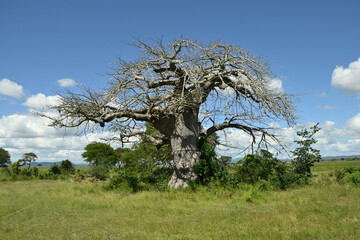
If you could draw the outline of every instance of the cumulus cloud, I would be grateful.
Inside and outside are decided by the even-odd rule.
[[[21,155],[27,152],[33,152],[39,157],[39,161],[49,162],[50,161],[61,161],[67,159],[73,162],[81,162],[82,160],[81,155],[84,151],[85,146],[89,143],[85,136],[48,137],[44,136],[43,137],[29,138],[12,138],[4,140],[0,138],[0,145],[8,151],[11,155],[12,161],[15,161],[21,157]]]
[[[331,85],[335,87],[340,89],[346,93],[355,94],[360,94],[360,57],[358,60],[353,62],[349,64],[348,68],[344,68],[343,66],[337,66],[334,70],[332,74],[332,78]]]
[[[99,141],[103,138],[111,136],[109,132],[100,132],[88,133],[87,135],[81,134],[75,129],[67,129],[66,131],[62,129],[57,129],[48,126],[49,120],[41,117],[23,114],[14,114],[0,118],[0,147],[6,149],[11,155],[12,161],[15,161],[21,157],[21,155],[27,152],[33,152],[39,156],[39,161],[60,161],[66,159],[75,162],[81,162],[82,158],[81,155],[84,151],[85,146],[92,141]]]
[[[230,156],[234,159],[243,157],[244,153],[246,154],[250,153],[249,151],[241,152],[250,146],[251,140],[250,136],[245,133],[242,131],[235,129],[227,129],[227,130],[219,132],[218,133],[220,140],[221,145],[217,146],[217,153],[224,156]]]
[[[358,113],[358,114],[351,118],[347,121],[346,126],[347,134],[351,136],[358,137],[360,138],[360,113]]]
[[[30,115],[22,114],[13,114],[15,115],[3,116],[0,120],[0,138],[30,138],[46,136],[47,137],[62,136],[64,135],[64,131],[53,128],[48,126],[50,122],[48,119]]]
[[[284,93],[284,91],[282,85],[282,81],[279,79],[271,79],[268,85],[269,88],[276,93],[280,93],[280,94]]]
[[[348,120],[344,126],[337,126],[335,122],[331,121],[325,121],[318,126],[322,129],[314,135],[318,142],[314,146],[314,148],[319,149],[322,156],[360,155],[360,113],[359,113]],[[243,151],[248,148],[251,141],[250,137],[240,130],[236,129],[226,130],[226,134],[219,132],[220,142],[226,145],[224,146],[217,146],[217,153],[221,155],[232,156],[234,159],[239,158],[243,158],[245,154],[251,153],[250,149],[244,152]],[[297,147],[294,141],[299,139],[296,132],[303,128],[308,129],[316,124],[308,122],[305,126],[298,126],[286,128],[282,128],[277,124],[271,124],[268,126],[276,129],[276,135],[284,147],[288,150],[288,155],[283,151],[277,157],[281,159],[288,159],[292,156],[290,151]],[[276,143],[271,145],[276,146]]]
[[[0,80],[0,94],[2,95],[9,96],[15,98],[20,98],[24,97],[23,87],[14,82],[13,82],[8,79],[5,78]]]
[[[25,106],[37,109],[45,109],[49,106],[51,106],[58,105],[61,101],[61,97],[57,95],[53,96],[45,96],[44,94],[40,93],[39,94],[30,96],[30,97],[26,99],[25,103],[22,104],[25,105]]]
[[[76,86],[76,82],[72,79],[66,78],[62,78],[64,79],[57,80],[58,84],[62,87],[69,87]]]

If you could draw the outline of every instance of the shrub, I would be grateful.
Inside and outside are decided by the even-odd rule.
[[[39,169],[36,167],[32,167],[31,169],[30,167],[31,174],[32,176],[37,177],[39,176]]]
[[[18,160],[17,162],[15,162],[10,165],[11,173],[13,175],[18,175],[20,172],[20,164]]]
[[[152,187],[156,189],[156,190],[165,191],[168,187],[167,185],[171,177],[172,173],[172,168],[169,166],[157,166],[150,170],[145,174],[145,173],[140,174],[140,181],[146,184],[150,187]]]
[[[278,161],[276,165],[274,167],[271,174],[270,175],[268,180],[273,187],[283,190],[285,190],[293,185],[298,184],[302,185],[300,180],[298,174],[294,173],[294,172],[290,165],[280,161]]]
[[[32,171],[30,169],[26,168],[22,168],[20,172],[20,175],[30,177],[32,176]]]
[[[11,169],[8,167],[2,167],[1,169],[0,167],[0,172],[5,175],[10,176],[11,174]]]
[[[358,171],[347,175],[346,180],[349,183],[354,186],[359,187],[360,187],[360,171]]]
[[[0,168],[0,181],[9,181],[7,180],[11,179],[11,169],[8,167],[4,167]]]
[[[354,186],[360,186],[360,168],[351,167],[347,167],[341,170],[336,170],[335,173],[336,181],[340,183],[349,183]]]
[[[132,172],[128,172],[128,173],[124,175],[124,179],[125,181],[132,190],[132,192],[138,192],[141,188],[139,183],[140,183],[138,176],[134,173]]]
[[[243,164],[238,166],[237,170],[237,174],[239,181],[247,183],[254,184],[261,179],[268,180],[270,176],[276,168],[282,169],[277,165],[281,165],[281,163],[278,159],[274,158],[272,154],[266,150],[261,149],[258,153],[245,156]]]
[[[58,175],[61,174],[61,169],[58,164],[57,165],[56,163],[52,165],[49,169],[49,173],[54,175]]]
[[[71,161],[67,160],[63,160],[60,165],[59,167],[60,167],[62,173],[65,174],[74,174],[75,170],[75,168],[72,163]]]
[[[139,177],[133,172],[122,169],[114,172],[110,176],[110,182],[108,186],[108,188],[113,189],[126,188],[130,188],[133,193],[137,192],[143,189],[144,186],[139,179]]]
[[[221,182],[226,183],[227,179],[227,175],[226,166],[217,161],[215,147],[208,143],[206,139],[202,138],[199,143],[201,154],[200,158],[198,162],[194,164],[194,170],[198,177],[197,182],[201,184],[206,184],[211,181],[216,180]]]
[[[107,166],[103,165],[92,165],[89,170],[89,174],[93,177],[94,177],[99,180],[106,180],[109,174],[109,168]]]
[[[246,183],[254,185],[257,184],[261,190],[268,190],[271,188],[281,189],[284,190],[295,184],[299,184],[301,182],[299,179],[299,175],[295,173],[289,165],[281,161],[274,157],[271,153],[266,150],[261,150],[255,154],[250,154],[245,157],[242,165],[237,165],[235,173],[238,180],[240,182]]]

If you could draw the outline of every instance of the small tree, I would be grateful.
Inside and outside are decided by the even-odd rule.
[[[309,132],[307,129],[303,129],[297,132],[297,135],[302,139],[293,141],[299,145],[292,153],[294,157],[294,161],[292,163],[294,167],[294,172],[299,175],[304,177],[306,181],[311,177],[311,168],[315,162],[319,162],[321,159],[320,151],[311,146],[317,142],[313,136],[321,129],[317,126],[320,124],[317,124],[311,127]]]
[[[67,160],[63,160],[60,165],[60,167],[62,171],[62,172],[70,174],[73,174],[75,172],[75,168],[72,163],[71,161]]]
[[[261,179],[268,180],[273,171],[280,161],[277,159],[269,152],[267,150],[261,149],[258,153],[254,154],[248,154],[244,159],[244,163],[238,167],[237,172],[240,181],[252,184],[254,184]]]
[[[9,153],[9,152],[2,148],[0,148],[0,167],[4,167],[11,163],[10,159],[11,157]]]
[[[86,162],[90,163],[92,165],[98,166],[100,165],[113,166],[118,163],[119,160],[116,152],[109,144],[97,142],[92,142],[85,147],[85,151],[82,155]]]
[[[37,156],[37,155],[31,152],[29,153],[27,153],[23,154],[22,158],[19,161],[20,164],[23,165],[28,165],[28,169],[29,168],[31,167],[31,162],[35,162],[38,157]]]
[[[61,169],[58,164],[54,163],[49,169],[49,172],[54,175],[62,174],[61,173]]]

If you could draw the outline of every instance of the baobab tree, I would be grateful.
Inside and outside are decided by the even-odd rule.
[[[139,57],[133,61],[118,60],[109,74],[111,80],[107,88],[101,92],[80,85],[81,92],[68,91],[61,94],[61,104],[49,108],[56,110],[57,114],[40,114],[53,120],[51,126],[60,127],[83,127],[87,128],[94,125],[104,127],[114,133],[117,138],[124,142],[137,135],[145,134],[144,123],[149,122],[161,133],[148,137],[157,145],[170,144],[173,156],[173,174],[168,186],[172,188],[187,187],[187,181],[197,179],[192,165],[198,161],[200,154],[198,147],[199,139],[206,138],[215,132],[229,128],[236,128],[250,135],[253,144],[260,135],[260,141],[278,140],[269,128],[269,122],[284,121],[289,125],[294,125],[296,117],[291,95],[286,94],[271,87],[271,74],[267,65],[261,59],[234,45],[221,42],[202,42],[181,38],[164,45],[161,40],[148,44],[136,38],[132,45],[140,50]]]

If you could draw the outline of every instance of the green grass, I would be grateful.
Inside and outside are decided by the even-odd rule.
[[[342,169],[346,167],[360,167],[360,161],[326,161],[322,162],[315,163],[315,164],[312,171],[316,174],[323,173],[331,173],[329,172],[334,171],[337,169]]]
[[[259,192],[252,195],[251,201],[245,201],[251,190],[247,186],[234,192],[218,188],[214,189],[200,188],[195,192],[189,190],[158,192],[141,192],[134,194],[103,190],[101,183],[34,180],[30,181],[0,182],[0,239],[7,239],[360,239],[360,188],[337,184],[329,175],[333,170],[347,166],[359,166],[360,162],[320,162],[313,167],[315,177],[311,186],[282,191]]]

